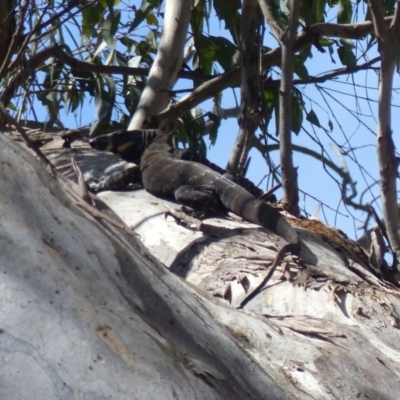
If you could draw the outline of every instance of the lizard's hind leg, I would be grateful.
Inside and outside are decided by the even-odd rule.
[[[179,187],[175,192],[175,200],[184,206],[189,207],[194,210],[193,214],[198,218],[206,218],[217,213],[221,209],[221,205],[213,187],[205,185],[193,186],[188,185]]]

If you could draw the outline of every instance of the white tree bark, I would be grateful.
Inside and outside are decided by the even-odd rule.
[[[187,286],[152,257],[134,236],[119,232],[104,220],[97,221],[82,211],[67,194],[61,185],[30,154],[1,135],[0,140],[0,156],[2,167],[0,178],[1,251],[0,334],[2,368],[0,372],[0,399],[28,398],[32,399],[55,398],[116,398],[120,399],[181,398],[258,398],[267,387],[273,398],[286,398],[282,389],[248,356],[244,366],[236,362],[243,357],[243,351],[233,337],[212,316],[220,306],[199,294],[198,290]],[[233,323],[235,311],[226,309],[227,323]],[[252,381],[256,382],[258,395],[247,395],[254,390]]]
[[[267,288],[241,312],[231,307],[242,299],[246,285],[255,286],[267,272],[268,264],[283,241],[264,229],[248,224],[219,220],[205,221],[202,235],[177,226],[175,222],[165,218],[163,201],[138,192],[101,195],[123,216],[128,215],[136,234],[128,234],[102,219],[93,219],[64,190],[65,183],[56,181],[42,165],[19,146],[0,135],[0,222],[0,308],[1,399],[29,398],[94,399],[112,398],[125,399],[175,398],[220,399],[356,399],[360,398],[393,399],[400,393],[400,351],[398,327],[400,314],[399,290],[380,281],[341,250],[341,254],[312,232],[311,226],[323,228],[312,221],[298,229],[303,243],[302,259],[308,268],[302,269],[292,263],[284,274],[277,272]],[[137,236],[163,258],[161,247],[172,249],[177,256],[165,255],[170,271],[154,258],[139,241]]]
[[[142,128],[145,121],[150,117],[158,114],[166,109],[170,101],[171,97],[170,93],[176,81],[178,73],[182,66],[184,50],[190,17],[192,2],[187,0],[167,0],[166,2],[162,37],[159,46],[157,54],[150,71],[146,86],[142,94],[140,101],[128,128],[130,130]]]

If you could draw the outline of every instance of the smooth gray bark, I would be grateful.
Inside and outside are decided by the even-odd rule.
[[[400,390],[400,351],[397,322],[400,318],[399,291],[380,281],[343,251],[339,254],[308,227],[298,228],[303,244],[302,258],[307,268],[300,268],[288,258],[290,269],[277,271],[266,289],[241,312],[232,307],[243,297],[246,278],[250,287],[262,279],[283,240],[270,232],[255,226],[223,218],[203,222],[206,227],[200,235],[177,225],[174,220],[166,219],[164,202],[140,191],[129,193],[104,193],[101,198],[110,204],[123,220],[127,214],[136,233],[130,234],[101,219],[93,218],[65,190],[66,180],[54,178],[39,162],[18,145],[0,135],[1,172],[0,177],[0,308],[0,355],[3,367],[0,371],[0,397],[5,400],[19,398],[103,399],[111,397],[121,399],[183,398],[210,399],[349,399],[368,398],[393,399]],[[158,248],[157,256],[168,264],[169,270],[153,257],[140,242],[139,238],[150,248]],[[164,260],[160,243],[170,249]],[[65,160],[78,151],[65,149]],[[231,285],[231,296],[225,296],[227,285]]]

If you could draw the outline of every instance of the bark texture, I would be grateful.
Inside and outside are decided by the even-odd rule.
[[[283,240],[264,229],[224,218],[205,221],[201,232],[193,233],[165,216],[165,202],[140,192],[114,193],[106,192],[101,195],[134,229],[134,235],[116,228],[103,219],[90,216],[64,190],[66,181],[52,177],[43,166],[18,145],[0,136],[0,155],[2,173],[0,177],[0,262],[1,272],[0,355],[2,359],[0,397],[5,399],[24,398],[127,398],[307,399],[364,398],[393,399],[400,390],[400,347],[399,343],[400,293],[390,285],[379,280],[346,250],[346,239],[333,241],[335,233],[316,221],[296,222],[303,244],[302,258],[306,267],[291,262],[275,273],[267,288],[241,312],[234,308],[246,291],[262,279]],[[78,150],[64,149],[58,156],[67,160]],[[139,242],[138,237],[169,268],[170,272]]]

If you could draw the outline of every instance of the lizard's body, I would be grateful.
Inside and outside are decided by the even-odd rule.
[[[143,184],[146,190],[156,196],[174,198],[181,203],[193,207],[194,203],[197,207],[205,201],[212,204],[217,204],[248,221],[270,229],[289,241],[279,252],[274,261],[272,268],[274,268],[288,252],[298,254],[300,250],[300,242],[296,231],[277,210],[256,198],[243,188],[235,183],[205,166],[194,162],[177,159],[171,151],[171,146],[167,143],[167,134],[158,134],[148,146],[142,157],[140,164]],[[187,198],[189,193],[193,194],[192,198]],[[200,196],[200,201],[196,201],[196,196]]]
[[[120,155],[125,159],[140,164],[142,182],[145,189],[155,196],[171,198],[176,200],[182,204],[203,211],[222,209],[228,210],[248,221],[269,229],[275,232],[289,242],[277,254],[268,273],[261,283],[240,303],[239,308],[244,307],[265,285],[272,275],[276,267],[287,253],[298,254],[301,247],[297,232],[277,210],[253,196],[260,196],[259,189],[245,178],[224,176],[225,171],[203,158],[197,153],[190,150],[175,149],[168,144],[168,134],[158,130],[138,131],[122,131],[94,139],[90,143],[95,149],[110,151]],[[107,189],[110,182],[114,185],[114,179],[107,180],[101,185],[103,189]]]
[[[118,155],[123,159],[129,162],[139,165],[142,156],[148,144],[159,134],[167,136],[163,131],[153,129],[151,130],[140,130],[130,131],[122,130],[94,138],[89,142],[92,147],[101,151],[108,151]],[[246,178],[239,176],[233,176],[217,165],[209,161],[208,159],[197,152],[190,149],[183,149],[170,147],[169,152],[174,158],[187,161],[192,161],[207,166],[217,173],[226,177],[244,188],[256,197],[263,195],[263,191]],[[103,190],[113,190],[125,188],[130,181],[131,176],[137,181],[137,174],[131,174],[129,169],[128,172],[122,172],[118,175],[112,176],[99,183],[96,187],[96,191]]]

